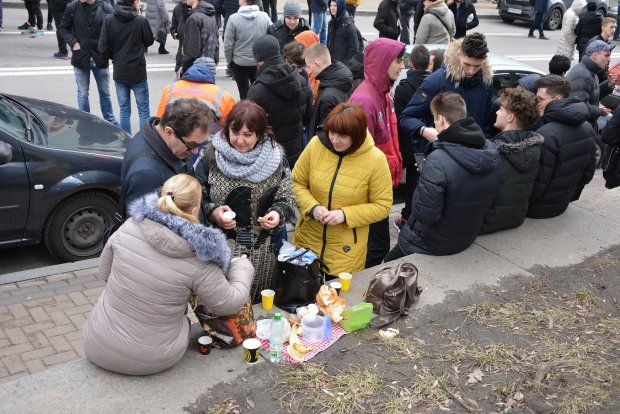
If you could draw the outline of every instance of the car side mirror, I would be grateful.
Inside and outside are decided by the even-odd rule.
[[[3,165],[8,163],[12,158],[12,147],[8,143],[1,141],[0,142],[0,165]]]

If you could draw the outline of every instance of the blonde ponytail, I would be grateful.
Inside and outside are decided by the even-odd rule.
[[[157,206],[160,211],[178,216],[187,220],[193,223],[198,223],[199,221],[197,217],[191,213],[192,209],[199,207],[201,199],[201,187],[199,182],[195,178],[185,174],[178,174],[168,179],[164,184],[161,190],[160,197],[157,202]]]

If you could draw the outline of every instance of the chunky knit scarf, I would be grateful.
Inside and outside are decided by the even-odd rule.
[[[217,133],[212,140],[215,151],[217,165],[224,175],[231,178],[245,180],[254,183],[258,183],[263,181],[272,175],[278,168],[283,158],[278,145],[273,145],[271,141],[266,137],[256,145],[254,149],[246,153],[242,153],[238,151],[228,143],[221,133]]]

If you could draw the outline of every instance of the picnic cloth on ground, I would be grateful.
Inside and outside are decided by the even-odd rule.
[[[291,363],[295,364],[308,361],[320,352],[328,348],[336,342],[341,337],[346,333],[338,324],[332,324],[332,338],[330,342],[323,341],[316,343],[309,342],[300,337],[302,344],[307,347],[313,346],[315,348],[302,355],[302,361],[299,361],[290,357],[287,352],[288,340],[283,343],[283,359]],[[269,348],[269,339],[259,339],[261,342],[261,349],[267,351]]]

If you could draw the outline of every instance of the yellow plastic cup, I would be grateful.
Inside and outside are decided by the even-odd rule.
[[[352,278],[352,274],[347,272],[341,272],[343,273],[339,273],[339,280],[342,286],[341,289],[342,292],[346,292],[349,291],[351,283]]]
[[[271,310],[273,306],[275,293],[272,289],[266,289],[261,291],[262,306],[264,310]]]

